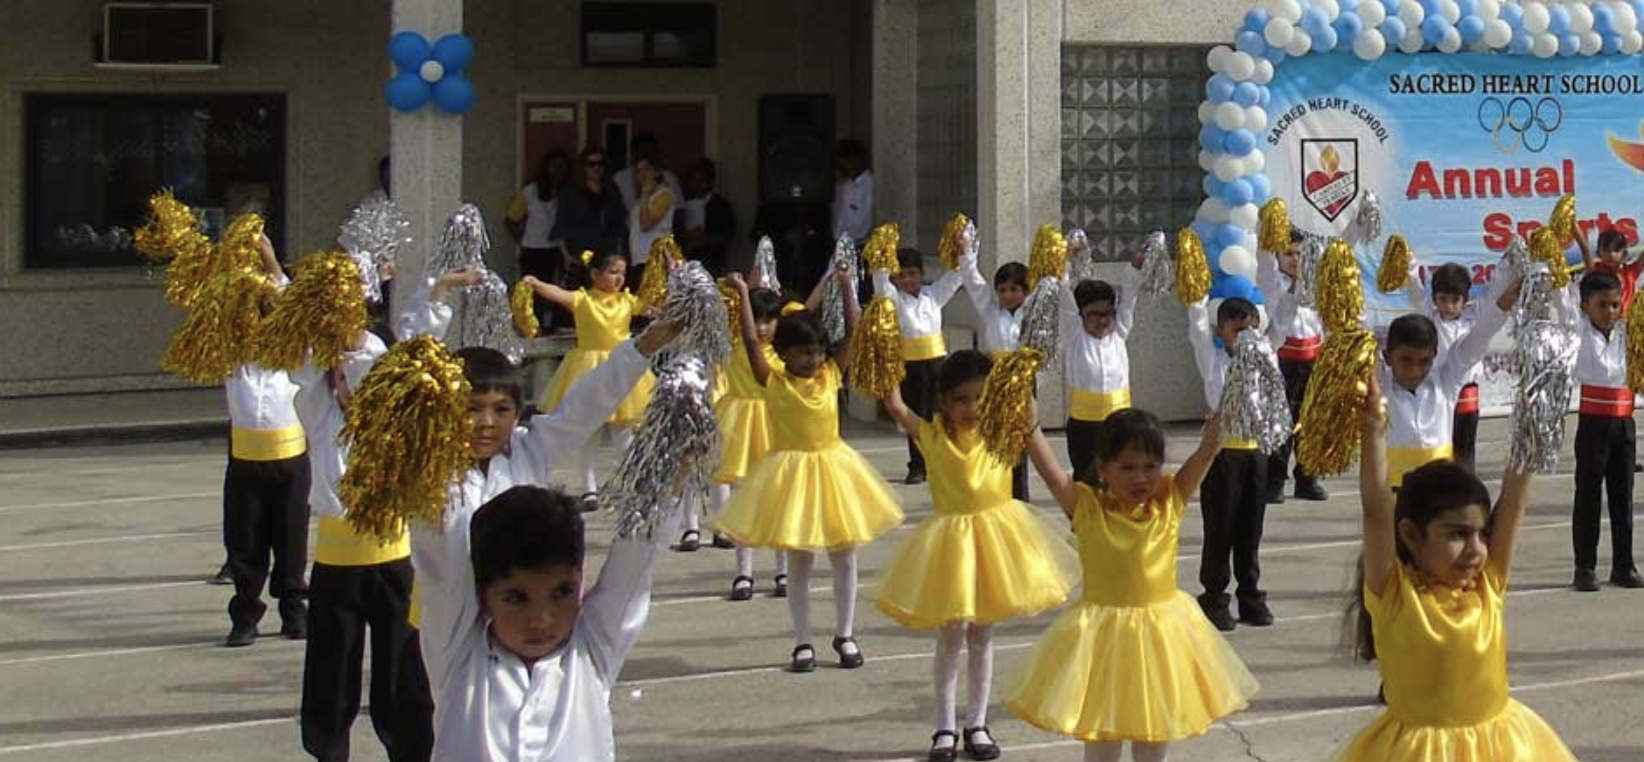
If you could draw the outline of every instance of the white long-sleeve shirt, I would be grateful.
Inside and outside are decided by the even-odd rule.
[[[1413,310],[1430,318],[1436,326],[1439,339],[1439,348],[1435,363],[1443,362],[1455,344],[1470,333],[1478,319],[1478,305],[1470,304],[1465,307],[1459,317],[1453,320],[1445,319],[1439,312],[1430,297],[1430,292],[1419,276],[1419,267],[1412,262],[1407,278],[1406,290]],[[1476,383],[1480,373],[1480,364],[1476,363],[1469,369],[1466,384]]]
[[[955,271],[946,272],[933,283],[920,289],[918,294],[908,294],[895,287],[887,270],[875,270],[873,274],[875,297],[890,297],[895,304],[904,350],[904,359],[913,361],[931,359],[945,355],[946,351],[942,338],[942,310],[962,286],[962,275]]]
[[[1018,347],[1023,311],[1019,308],[1014,312],[1005,309],[998,303],[994,289],[979,271],[976,256],[961,256],[960,263],[964,289],[979,317],[978,345],[981,351],[992,354],[1013,351]]]
[[[1257,285],[1266,303],[1269,320],[1267,334],[1269,342],[1276,350],[1284,351],[1288,350],[1304,354],[1316,354],[1323,335],[1322,321],[1315,308],[1302,306],[1294,294],[1295,280],[1279,269],[1276,256],[1264,253],[1258,256]]]
[[[338,441],[345,421],[345,412],[339,403],[329,381],[327,370],[315,366],[311,360],[290,375],[298,389],[294,402],[295,410],[305,432],[311,468],[309,503],[313,513],[321,517],[342,518],[345,512],[335,492],[345,470],[348,448]],[[366,343],[361,349],[344,352],[343,363],[351,379],[362,378],[371,365],[388,350],[381,340],[373,334],[366,333]]]
[[[874,181],[871,171],[865,170],[855,178],[839,180],[836,186],[836,195],[833,210],[833,239],[837,240],[840,236],[847,235],[859,243],[868,238],[872,228],[874,204]]]
[[[1067,278],[1062,279],[1059,303],[1059,334],[1064,354],[1064,380],[1068,388],[1070,417],[1081,420],[1105,420],[1105,412],[1081,414],[1082,399],[1096,399],[1084,395],[1093,395],[1108,399],[1118,394],[1124,399],[1097,406],[1106,412],[1129,406],[1129,365],[1127,340],[1133,326],[1135,309],[1140,289],[1140,272],[1132,267],[1125,267],[1117,292],[1113,329],[1103,337],[1093,336],[1084,329],[1082,316],[1074,296],[1074,286]]]
[[[254,362],[236,366],[224,384],[231,427],[231,452],[234,458],[245,460],[281,460],[302,454],[305,448],[299,421],[294,404],[297,388],[286,371],[267,368]],[[282,290],[290,281],[282,274],[276,274],[273,279],[276,290]]]
[[[438,339],[443,339],[455,312],[450,305],[429,299],[437,279],[430,277],[424,279],[403,312],[394,319],[394,334],[397,340],[406,341],[418,335],[429,334]]]
[[[1473,370],[1487,351],[1490,342],[1506,321],[1508,314],[1496,306],[1496,295],[1477,305],[1477,318],[1470,330],[1453,343],[1444,355],[1436,360],[1428,376],[1413,390],[1404,388],[1396,382],[1389,367],[1384,363],[1379,371],[1380,384],[1388,403],[1388,429],[1387,440],[1390,456],[1397,450],[1433,450],[1451,446],[1454,410],[1462,388],[1471,380]]]
[[[1627,327],[1624,320],[1616,322],[1607,336],[1593,325],[1580,309],[1579,282],[1571,284],[1562,296],[1564,303],[1560,316],[1564,324],[1576,331],[1581,343],[1576,362],[1575,375],[1579,384],[1610,389],[1627,389]]]

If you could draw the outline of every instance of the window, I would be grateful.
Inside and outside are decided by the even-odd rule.
[[[225,215],[255,204],[266,217],[266,233],[278,250],[283,243],[286,121],[284,95],[30,95],[25,96],[27,155],[26,159],[25,266],[31,268],[113,267],[139,265],[140,259],[131,246],[131,233],[146,217],[148,198],[159,189],[172,188],[179,199],[200,210],[208,231],[214,238],[223,228]]]
[[[590,2],[582,4],[582,64],[589,67],[713,67],[716,63],[716,6],[708,3],[617,3]]]
[[[1062,170],[1064,227],[1083,227],[1100,258],[1116,259],[1154,230],[1173,231],[1189,224],[1204,197],[1201,189],[1204,172],[1197,163],[1198,108],[1209,72],[1205,65],[1206,47],[1129,47],[1105,45],[1066,45],[1062,54]]]

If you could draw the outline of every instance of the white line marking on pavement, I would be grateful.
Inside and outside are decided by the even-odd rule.
[[[207,647],[221,646],[222,640],[211,641],[104,650],[0,660],[0,666],[14,666],[98,657],[103,657],[185,650]]]
[[[53,599],[99,595],[114,593],[144,591],[193,586],[207,587],[206,582],[202,579],[197,581],[190,581],[118,586],[108,586],[48,592],[5,595],[0,595],[0,602]]]
[[[9,506],[0,506],[0,513],[16,511],[83,507],[169,501],[174,500],[197,499],[222,495],[220,491],[151,496],[110,498],[68,502],[28,504]]]
[[[111,537],[6,546],[0,546],[0,552],[37,550],[91,545],[142,542],[152,540],[220,534],[220,530],[194,530],[192,531]]]
[[[179,736],[284,724],[294,724],[299,720],[295,716],[257,720],[183,727],[163,730],[76,739],[16,746],[0,747],[0,755],[126,742],[131,741]]]

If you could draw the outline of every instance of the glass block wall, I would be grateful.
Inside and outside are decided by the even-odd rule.
[[[1116,259],[1154,229],[1172,232],[1189,224],[1204,197],[1201,187],[1204,172],[1197,163],[1198,108],[1209,73],[1204,59],[1209,48],[1094,45],[1064,45],[1062,51],[1062,199],[1064,227],[1083,227],[1102,258]]]
[[[917,206],[919,241],[904,244],[917,246],[931,261],[935,261],[937,240],[944,224],[957,210],[973,216],[977,213],[977,123],[976,2],[972,0],[918,0],[917,101],[918,142],[916,168],[918,184]]]

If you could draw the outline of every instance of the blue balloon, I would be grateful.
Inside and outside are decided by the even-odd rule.
[[[1271,89],[1265,86],[1259,87],[1260,93],[1259,105],[1265,109],[1270,105],[1271,99]]]
[[[1563,35],[1570,31],[1570,19],[1568,9],[1561,5],[1549,5],[1548,10],[1549,22],[1548,31],[1556,35]]]
[[[1499,12],[1499,18],[1505,21],[1516,31],[1522,28],[1523,12],[1522,7],[1518,5],[1506,4],[1501,4]]]
[[[1223,223],[1215,226],[1213,238],[1216,245],[1224,248],[1228,246],[1238,245],[1243,239],[1244,230],[1235,225]],[[1234,183],[1228,183],[1224,188],[1224,196],[1226,187],[1231,187]]]
[[[1312,52],[1321,53],[1328,53],[1335,49],[1340,39],[1334,27],[1326,26],[1312,37]]]
[[[1226,274],[1212,284],[1212,297],[1225,299],[1234,298],[1245,299],[1254,303],[1260,304],[1260,294],[1254,283],[1244,276],[1233,274]]]
[[[1250,130],[1242,128],[1238,128],[1227,133],[1224,139],[1224,150],[1229,154],[1242,157],[1251,153],[1256,143],[1256,138]]]
[[[421,34],[407,31],[397,33],[390,39],[389,54],[401,72],[416,73],[431,54],[431,48],[427,40]]]
[[[452,114],[464,114],[471,108],[475,99],[475,91],[471,82],[459,74],[452,74],[445,77],[432,87],[435,104],[442,110]]]
[[[1400,4],[1399,0],[1380,0],[1385,10],[1385,15],[1389,17],[1396,17],[1399,9]]]
[[[474,57],[474,45],[471,39],[461,34],[447,34],[439,39],[433,46],[431,57],[440,62],[444,68],[447,76],[464,71]]]
[[[1249,182],[1243,179],[1238,179],[1225,184],[1221,198],[1230,207],[1237,207],[1249,204],[1253,201],[1254,192]],[[1243,240],[1244,232],[1241,228],[1231,225],[1237,236],[1223,241],[1225,246],[1235,246]]]
[[[1190,226],[1199,237],[1201,242],[1213,240],[1215,229],[1215,224],[1203,219],[1196,219]]]
[[[1620,52],[1623,42],[1622,36],[1618,33],[1612,31],[1603,34],[1603,52],[1606,54],[1616,54]]]
[[[1421,26],[1424,40],[1431,44],[1436,45],[1447,36],[1448,30],[1452,28],[1451,24],[1444,16],[1435,15],[1424,18]]]
[[[1260,87],[1252,82],[1241,82],[1236,86],[1231,100],[1242,107],[1248,108],[1260,102]]]
[[[390,106],[401,111],[413,111],[422,107],[431,98],[431,88],[415,72],[404,72],[394,77],[385,87],[385,97]]]
[[[1338,5],[1339,11],[1343,14],[1354,11],[1360,6],[1360,0],[1338,0]]]
[[[1456,27],[1465,43],[1470,44],[1477,42],[1484,36],[1486,25],[1483,19],[1475,15],[1462,17]]]
[[[1201,183],[1202,189],[1206,197],[1220,197],[1224,183],[1212,173],[1207,173]]]
[[[1333,26],[1340,40],[1349,42],[1357,39],[1363,30],[1363,23],[1361,17],[1355,13],[1342,12]]]
[[[1439,0],[1419,0],[1418,4],[1422,6],[1424,12],[1423,14],[1424,18],[1439,15],[1440,9],[1440,4]]]
[[[1270,18],[1268,11],[1261,7],[1257,7],[1252,9],[1245,15],[1242,29],[1260,34],[1264,33],[1265,28]]]
[[[1562,57],[1568,57],[1576,55],[1579,51],[1580,43],[1580,36],[1573,33],[1566,33],[1561,36],[1558,55]]]
[[[1510,52],[1517,55],[1528,55],[1532,53],[1533,49],[1533,37],[1528,31],[1521,28],[1516,31],[1508,47]]]
[[[1644,21],[1644,0],[1631,0],[1631,4],[1634,10],[1636,17],[1642,21]]]
[[[1258,55],[1267,48],[1265,40],[1261,34],[1249,31],[1242,31],[1235,37],[1235,49],[1253,55]]]
[[[1610,6],[1604,5],[1592,5],[1593,28],[1602,34],[1616,32],[1614,12]]]
[[[1257,173],[1246,178],[1251,185],[1253,195],[1252,202],[1259,204],[1265,203],[1271,197],[1271,182],[1265,173]]]
[[[1261,55],[1263,58],[1276,65],[1287,59],[1287,53],[1283,48],[1276,46],[1269,46]]]
[[[1225,139],[1226,133],[1214,124],[1210,124],[1202,126],[1199,135],[1200,144],[1205,149],[1214,151],[1221,150]]]
[[[1311,34],[1315,34],[1329,25],[1328,14],[1321,8],[1309,5],[1303,13],[1299,26]]]
[[[1408,30],[1402,19],[1390,14],[1379,27],[1390,48],[1403,38]]]
[[[1464,19],[1470,16],[1474,16],[1478,10],[1478,0],[1458,0],[1457,4],[1460,14],[1460,18]]]
[[[1215,74],[1207,81],[1206,92],[1209,100],[1216,103],[1226,102],[1231,99],[1235,88],[1235,83],[1227,76],[1220,74]]]

